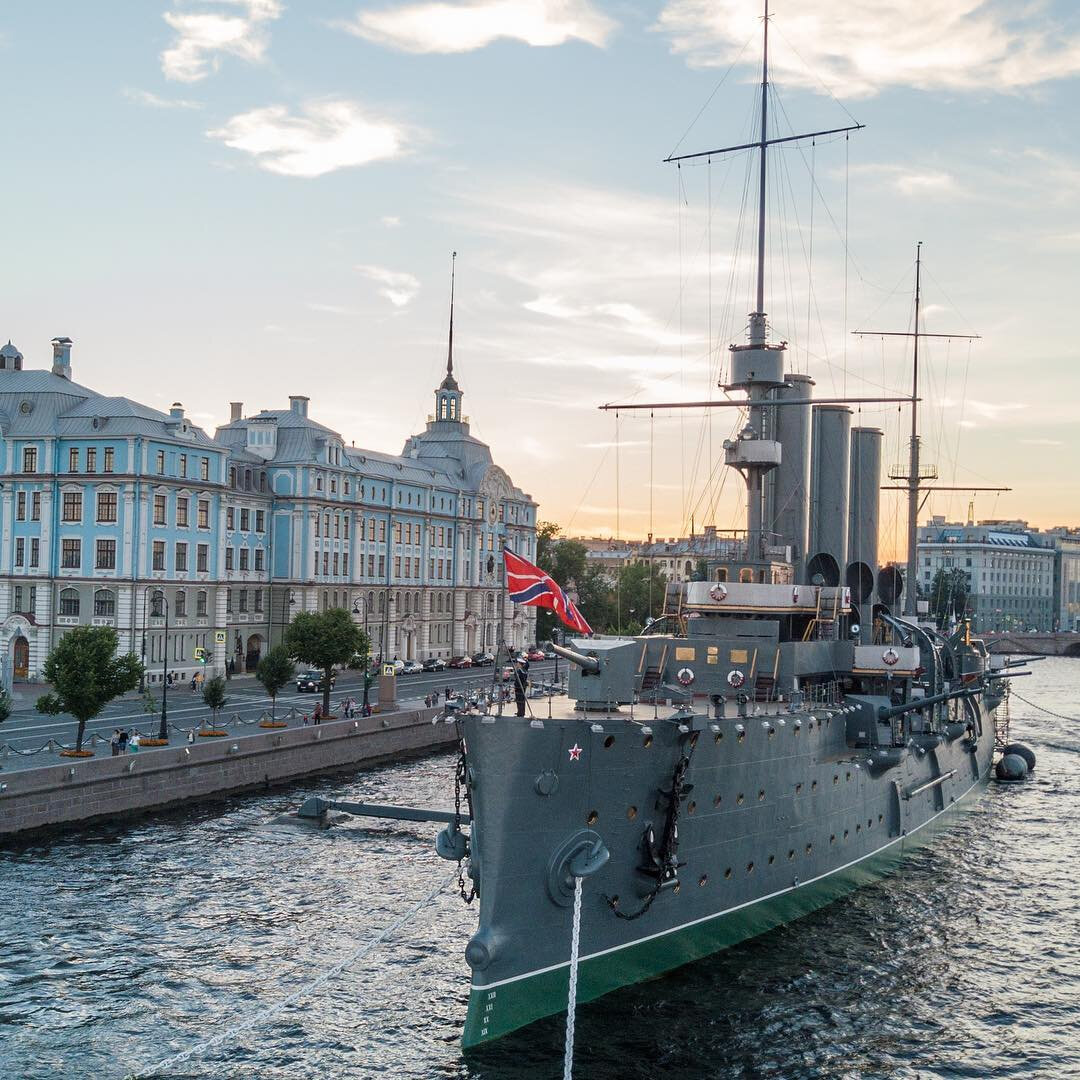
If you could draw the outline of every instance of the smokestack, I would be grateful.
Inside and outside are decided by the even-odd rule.
[[[862,605],[872,597],[877,572],[880,490],[880,468],[883,433],[877,428],[857,427],[851,430],[850,488],[849,495],[848,562],[846,584],[852,589],[852,599]]]
[[[778,535],[781,543],[791,545],[796,566],[796,580],[802,580],[808,555],[810,504],[811,450],[811,405],[786,406],[765,412],[772,415],[772,438],[781,444],[781,462],[766,477],[766,519],[768,531]],[[791,385],[777,388],[776,399],[808,399],[812,397],[814,382],[810,375],[788,374],[785,381]]]
[[[815,405],[812,415],[811,498],[807,574],[812,584],[819,574],[824,585],[839,586],[848,561],[847,554],[850,476],[851,410],[843,405]]]
[[[170,415],[172,419],[179,420],[184,419],[184,410],[182,404],[178,402],[174,402],[170,408]]]
[[[308,415],[308,409],[309,397],[300,395],[290,395],[290,410],[295,414],[305,417]]]
[[[230,402],[230,422],[235,422],[242,419],[242,402]]]
[[[51,370],[53,374],[71,380],[71,360],[70,355],[73,342],[69,337],[55,337],[51,342],[53,349],[53,361]]]

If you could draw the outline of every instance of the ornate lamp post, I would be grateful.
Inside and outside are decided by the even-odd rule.
[[[168,658],[169,642],[168,637],[169,625],[169,603],[163,591],[159,590],[153,596],[154,610],[154,617],[160,617],[161,606],[164,605],[164,649],[162,695],[162,704],[158,738],[167,742],[168,738],[167,723]]]

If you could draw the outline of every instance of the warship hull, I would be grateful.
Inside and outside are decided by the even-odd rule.
[[[611,859],[583,881],[578,999],[581,1003],[663,973],[793,921],[896,869],[906,853],[930,840],[989,776],[995,751],[991,715],[973,707],[970,726],[954,725],[951,734],[918,737],[885,755],[849,748],[848,719],[855,709],[842,705],[799,710],[776,703],[746,708],[733,715],[668,718],[641,714],[523,720],[503,717],[467,717],[463,724],[474,813],[470,868],[479,888],[479,926],[465,953],[473,973],[463,1044],[473,1048],[567,1007],[573,892],[565,856],[585,841],[601,839]],[[677,802],[677,875],[649,901],[658,881],[649,869],[647,831],[664,829],[676,768],[688,758]]]

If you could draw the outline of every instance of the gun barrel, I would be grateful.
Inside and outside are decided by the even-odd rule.
[[[594,657],[587,656],[552,642],[551,646],[554,652],[558,655],[582,668],[586,673],[597,674],[600,668],[599,660]]]
[[[981,687],[971,687],[943,692],[939,694],[916,699],[894,706],[881,706],[878,710],[878,717],[882,720],[888,720],[903,714],[946,701],[974,696],[983,691]]]

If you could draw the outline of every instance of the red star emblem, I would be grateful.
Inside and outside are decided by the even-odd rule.
[[[583,749],[575,743],[575,745],[569,749],[568,753],[571,761],[575,761],[579,760]]]

